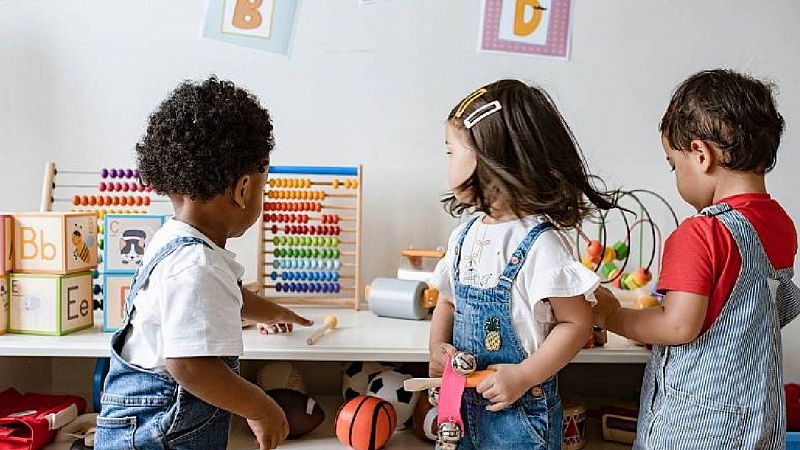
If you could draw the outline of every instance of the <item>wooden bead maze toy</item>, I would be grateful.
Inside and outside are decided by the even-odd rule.
[[[362,218],[362,167],[296,166],[270,166],[269,171],[270,178],[264,194],[264,210],[259,225],[260,229],[257,274],[261,293],[284,304],[297,304],[359,307],[361,222]]]

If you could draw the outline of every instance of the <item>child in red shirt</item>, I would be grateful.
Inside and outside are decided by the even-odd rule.
[[[784,121],[776,110],[770,85],[729,70],[709,70],[694,75],[679,85],[661,122],[662,141],[668,163],[675,172],[680,196],[701,213],[683,222],[666,243],[658,290],[665,295],[663,306],[642,310],[622,309],[613,294],[603,288],[596,293],[598,304],[594,311],[597,324],[624,336],[655,346],[643,380],[636,449],[783,449],[785,444],[785,401],[782,383],[781,328],[800,313],[800,290],[792,280],[794,259],[797,252],[797,233],[789,216],[766,191],[765,174],[774,167]]]

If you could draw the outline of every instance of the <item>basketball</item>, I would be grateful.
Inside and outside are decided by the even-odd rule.
[[[336,434],[341,443],[356,450],[378,450],[384,447],[391,437],[397,424],[397,419],[394,408],[389,402],[376,397],[361,395],[350,400],[343,404],[336,413],[335,424]]]

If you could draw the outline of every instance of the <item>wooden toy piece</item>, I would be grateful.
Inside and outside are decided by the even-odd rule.
[[[14,273],[70,274],[89,270],[97,266],[97,234],[96,213],[43,212],[14,214]]]
[[[103,332],[114,332],[121,326],[125,310],[125,302],[131,287],[132,274],[118,273],[105,273],[103,276],[103,286],[102,290],[103,298]]]
[[[364,291],[371,311],[378,316],[404,319],[419,320],[428,316],[431,308],[435,306],[439,295],[438,290],[428,287],[426,283],[410,280],[402,280],[394,278],[376,278]]]
[[[408,259],[411,268],[417,270],[421,269],[423,258],[440,259],[445,256],[445,252],[441,249],[430,250],[416,249],[410,248],[403,251],[401,254]]]
[[[647,296],[642,296],[637,299],[634,304],[634,309],[644,309],[657,306],[660,306],[660,302],[655,296],[651,295],[645,295]]]
[[[630,415],[604,414],[602,417],[602,429],[603,439],[609,441],[618,442],[626,444],[632,444],[635,440],[638,420],[635,415]]]
[[[8,329],[9,296],[9,275],[0,275],[0,335],[5,334]]]
[[[10,280],[10,309],[9,332],[25,334],[62,335],[93,326],[92,276],[89,271],[75,274],[61,275],[12,274]]]
[[[104,232],[103,265],[104,273],[133,273],[140,265],[147,246],[156,232],[160,229],[166,219],[164,215],[114,215],[105,215],[103,228]]]
[[[406,391],[413,392],[440,387],[442,383],[442,378],[437,377],[435,378],[412,378],[405,380],[403,386]],[[490,369],[474,371],[472,374],[466,377],[466,382],[465,386],[469,388],[475,388],[482,381],[486,378],[494,374],[495,370]]]
[[[314,344],[329,330],[335,329],[338,323],[338,319],[333,315],[329,315],[324,318],[324,324],[315,330],[310,337],[308,337],[306,342],[309,346]]]
[[[13,263],[13,238],[14,234],[13,217],[10,215],[0,215],[0,275],[4,275],[12,271]]]
[[[391,437],[397,425],[397,417],[394,409],[389,402],[376,397],[361,395],[343,404],[336,413],[335,424],[335,433],[340,442],[346,446],[356,450],[379,450],[385,446]]]

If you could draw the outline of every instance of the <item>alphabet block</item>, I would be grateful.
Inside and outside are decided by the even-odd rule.
[[[14,274],[10,277],[10,309],[9,332],[25,334],[52,335],[63,335],[93,326],[92,276],[89,271],[75,274],[63,275]]]
[[[68,274],[86,271],[97,267],[97,217],[95,213],[42,212],[40,213],[14,214],[14,272],[33,274]]]
[[[121,326],[125,308],[125,301],[131,286],[132,276],[131,274],[108,273],[104,275],[104,282],[103,291],[104,295],[103,322],[103,329],[106,333],[115,331]]]
[[[166,216],[160,215],[129,215],[109,214],[105,216],[104,229],[103,263],[104,273],[117,273],[132,274],[140,265],[147,246],[156,232],[163,224]]]
[[[9,281],[8,276],[0,276],[0,335],[5,334],[8,328],[9,296]]]
[[[13,261],[13,236],[14,232],[13,223],[13,217],[9,215],[0,215],[0,275],[4,275],[12,271]]]

